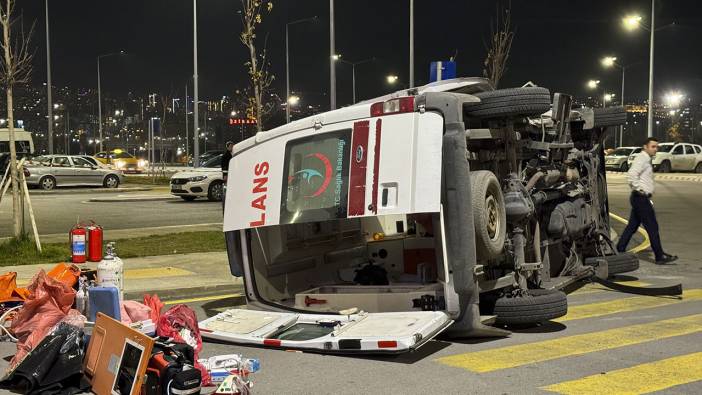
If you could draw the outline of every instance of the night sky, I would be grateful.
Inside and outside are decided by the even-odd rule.
[[[181,94],[192,75],[192,0],[132,0],[112,1],[78,0],[62,1],[50,0],[53,82],[55,86],[92,87],[96,85],[96,55],[125,49],[129,56],[103,59],[103,89],[111,94],[161,92]],[[645,0],[577,1],[512,0],[512,13],[516,34],[507,72],[501,86],[517,86],[529,81],[549,88],[582,96],[586,94],[585,81],[594,78],[601,80],[604,88],[619,92],[621,75],[616,71],[603,69],[598,60],[605,55],[615,55],[626,64],[631,64],[626,77],[627,98],[645,99],[647,92],[649,35],[646,31],[625,32],[619,21],[624,14],[639,12],[649,24],[650,2]],[[357,67],[358,96],[361,100],[388,92],[384,76],[390,73],[400,75],[400,82],[406,84],[408,75],[408,0],[336,0],[336,49],[350,62],[375,56],[376,62]],[[415,0],[416,84],[420,85],[428,79],[429,61],[447,59],[457,52],[458,71],[461,76],[480,76],[492,19],[496,12],[496,1]],[[264,19],[259,35],[268,35],[268,47],[279,93],[284,96],[284,34],[285,22],[317,15],[318,23],[291,26],[292,88],[307,102],[328,103],[329,75],[328,0],[274,0],[274,11]],[[702,3],[692,0],[662,0],[657,3],[657,24],[661,26],[675,21],[678,26],[658,31],[656,38],[656,98],[675,88],[697,99],[702,98],[702,57],[699,40],[702,35]],[[200,96],[207,99],[230,94],[247,83],[244,68],[247,52],[238,39],[241,24],[237,11],[241,6],[239,0],[200,0],[198,4]],[[34,84],[45,82],[45,55],[44,0],[18,0],[18,10],[22,10],[25,23],[37,20]],[[339,64],[337,70],[339,105],[351,102],[351,66]]]

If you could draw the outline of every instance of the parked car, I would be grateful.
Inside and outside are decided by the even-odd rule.
[[[618,147],[610,153],[605,156],[605,165],[606,169],[611,170],[615,170],[623,172],[627,171],[629,167],[628,158],[635,152],[640,152],[641,147]]]
[[[107,152],[98,152],[94,157],[101,163],[113,166],[113,167],[126,173],[142,173],[149,163],[146,160],[137,158],[123,149],[117,149]]]
[[[641,147],[637,147],[636,149],[632,151],[627,159],[627,166],[630,168],[634,160],[636,155],[640,152],[641,152],[642,148]]]
[[[668,173],[672,171],[680,171],[702,173],[702,146],[694,144],[684,143],[675,143],[669,142],[667,143],[660,143],[657,154],[652,158],[652,162],[654,170],[661,173]]]
[[[66,155],[45,155],[34,158],[30,161],[25,163],[24,170],[28,185],[41,188],[45,190],[51,190],[59,186],[102,186],[106,188],[117,188],[123,181],[123,173],[119,170],[97,167],[85,159],[80,156]]]
[[[89,162],[96,167],[108,169],[111,167],[99,161],[94,157],[89,155],[76,155],[76,156],[84,159]]]
[[[637,270],[639,261],[634,255],[617,253],[606,235],[610,234],[603,142],[609,130],[627,121],[623,107],[572,109],[573,97],[534,86],[495,90],[485,78],[460,78],[406,90],[277,127],[237,144],[231,160],[223,225],[231,274],[243,277],[248,309],[229,309],[199,323],[203,337],[244,344],[329,353],[399,353],[416,349],[444,330],[455,337],[508,336],[505,325],[533,325],[567,314],[567,294],[597,273],[601,276]]]
[[[199,168],[187,171],[175,173],[171,178],[170,182],[172,195],[178,196],[187,201],[192,201],[199,197],[205,197],[211,201],[221,201],[224,194],[224,185],[221,167],[222,154],[221,151],[218,155],[212,156]]]
[[[213,150],[215,151],[207,151],[199,155],[199,167],[204,167],[207,162],[212,158],[214,157],[222,154],[222,151],[218,150]],[[188,166],[193,166],[193,159],[191,156],[188,161]]]

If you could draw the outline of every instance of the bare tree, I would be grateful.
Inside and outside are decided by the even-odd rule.
[[[21,23],[19,29],[19,37],[13,39],[13,28],[17,20],[12,17],[15,5],[15,0],[4,0],[4,4],[0,2],[0,23],[3,31],[1,47],[2,47],[4,59],[0,67],[0,81],[6,90],[7,106],[7,123],[9,131],[10,159],[10,166],[13,207],[13,233],[16,239],[23,237],[23,205],[19,185],[19,170],[17,166],[17,156],[15,144],[13,101],[13,87],[17,84],[28,83],[31,74],[33,53],[30,47],[31,36],[33,32],[33,25],[26,34]]]
[[[257,49],[257,29],[263,20],[263,13],[270,13],[273,7],[273,3],[269,1],[265,3],[261,0],[241,0],[242,4],[241,18],[243,24],[240,39],[249,51],[250,60],[244,64],[248,70],[250,86],[248,90],[247,111],[247,117],[256,119],[257,131],[262,131],[264,127],[264,117],[271,113],[276,107],[276,102],[270,99],[269,90],[275,76],[269,70],[270,62],[268,61],[266,47],[266,40],[264,40],[263,48],[259,53]]]
[[[484,63],[483,76],[489,79],[496,89],[505,71],[514,36],[514,32],[511,25],[511,1],[505,6],[498,6],[497,15],[495,20],[491,21],[491,37],[489,47],[486,43],[487,54]]]

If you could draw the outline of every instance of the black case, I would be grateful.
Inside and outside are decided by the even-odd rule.
[[[169,395],[187,395],[200,394],[201,386],[201,374],[199,370],[192,367],[187,370],[182,370],[175,372],[171,378],[169,378]]]

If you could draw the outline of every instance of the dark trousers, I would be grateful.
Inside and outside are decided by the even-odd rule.
[[[659,228],[654,209],[649,197],[636,193],[632,193],[630,197],[631,211],[629,221],[617,244],[617,251],[624,252],[631,238],[641,224],[648,234],[653,252],[657,261],[663,259],[664,252],[661,245],[659,234]]]

